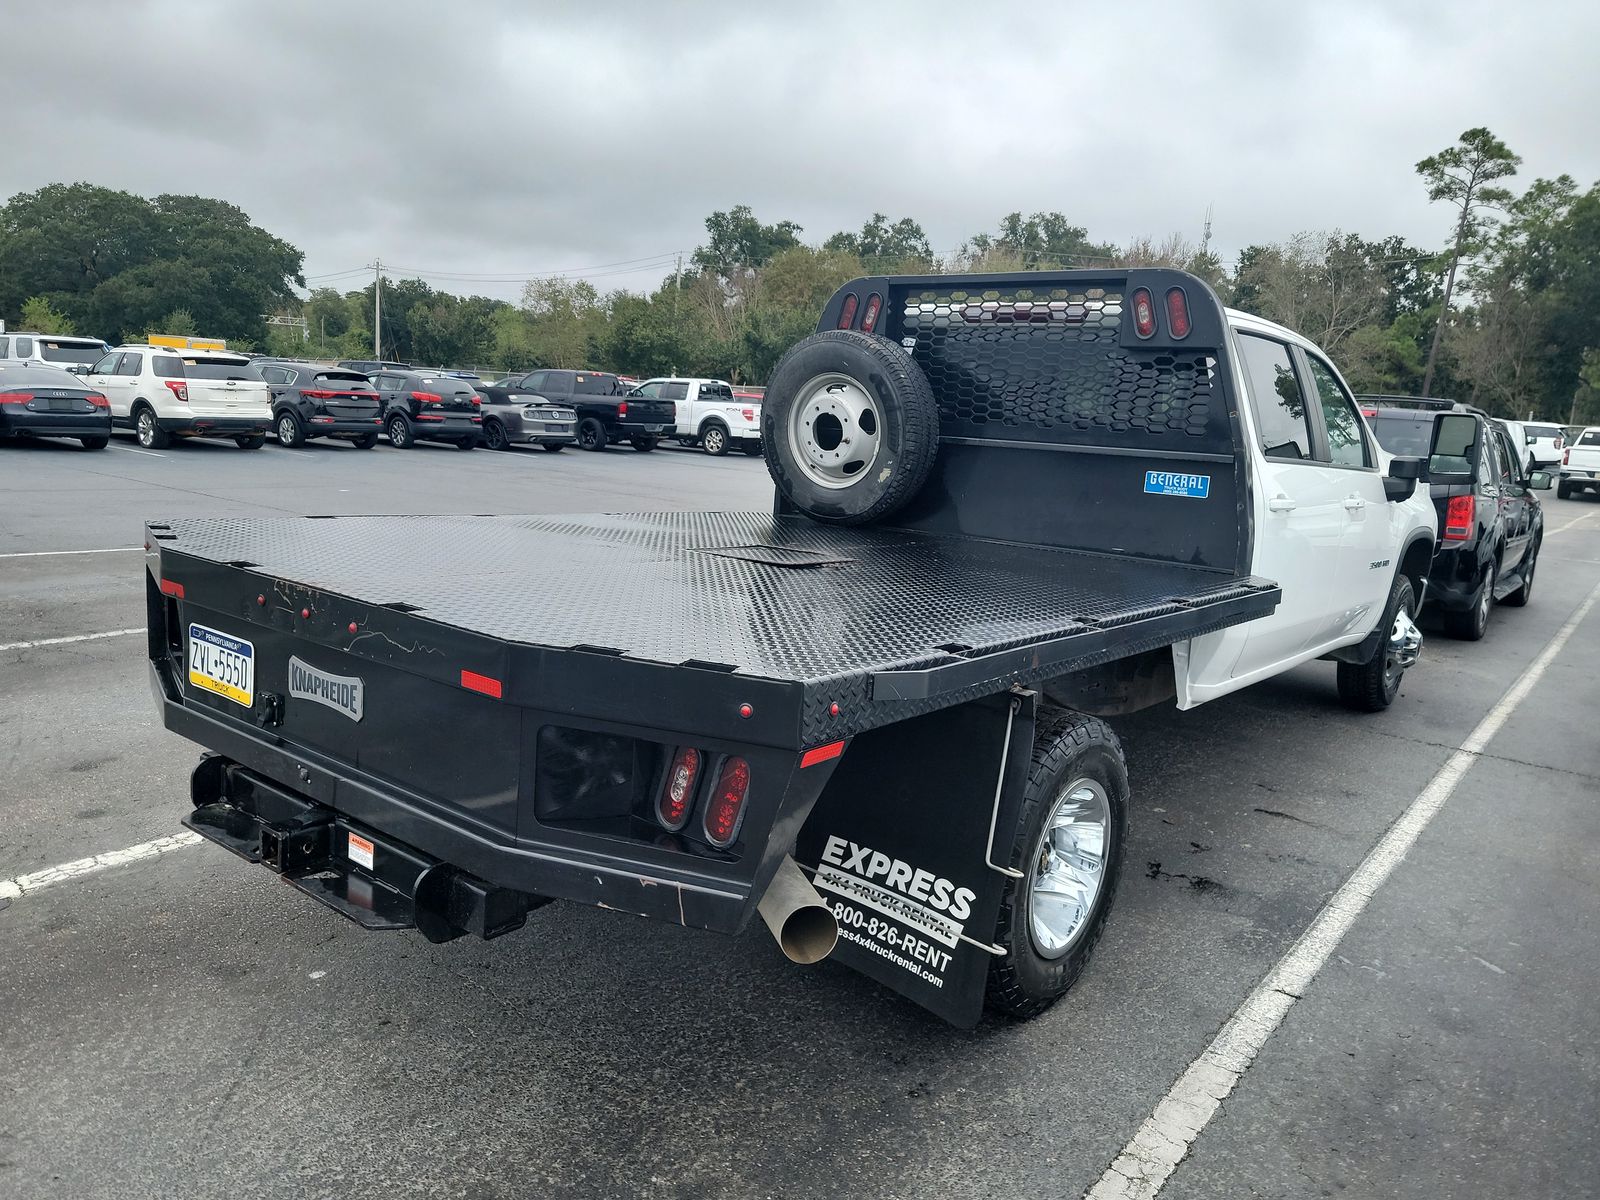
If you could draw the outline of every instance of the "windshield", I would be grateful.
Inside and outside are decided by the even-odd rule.
[[[69,343],[45,340],[39,340],[40,357],[49,362],[73,364],[92,366],[110,349],[102,343]]]

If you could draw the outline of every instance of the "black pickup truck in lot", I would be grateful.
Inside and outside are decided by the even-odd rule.
[[[731,934],[759,915],[795,962],[832,956],[964,1027],[984,1009],[1032,1016],[1066,993],[1088,961],[1114,897],[1131,803],[1123,750],[1104,718],[1174,699],[1187,708],[1315,658],[1334,660],[1340,699],[1361,711],[1387,708],[1422,642],[1411,619],[1434,548],[1433,505],[1415,486],[1424,462],[1378,449],[1337,373],[1311,342],[1223,307],[1203,281],[1177,271],[1151,270],[861,279],[845,286],[773,373],[763,407],[762,444],[777,490],[773,512],[153,521],[147,525],[150,677],[166,726],[208,749],[193,773],[188,826],[369,929],[415,928],[431,940],[507,934],[557,898]]]
[[[614,373],[567,370],[541,370],[478,387],[488,403],[499,404],[542,400],[577,413],[577,444],[584,450],[600,451],[615,443],[626,441],[639,451],[651,451],[675,429],[676,411],[673,402],[626,395],[629,389]]]

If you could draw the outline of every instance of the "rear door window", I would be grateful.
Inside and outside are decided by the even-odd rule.
[[[684,382],[671,382],[662,386],[660,394],[661,399],[674,401],[686,399],[689,385]]]
[[[143,363],[143,354],[129,351],[122,354],[115,373],[119,376],[131,376],[136,377],[141,374]],[[160,356],[155,356],[158,361]]]
[[[1240,333],[1238,339],[1250,392],[1250,400],[1261,448],[1266,457],[1283,460],[1311,460],[1311,440],[1304,395],[1286,345],[1263,337]]]
[[[175,356],[159,354],[152,356],[152,372],[159,377],[166,378],[185,378],[184,362]]]
[[[1590,430],[1581,434],[1576,444],[1580,446],[1600,446],[1600,430]]]

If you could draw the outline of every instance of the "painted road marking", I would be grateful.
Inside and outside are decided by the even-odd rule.
[[[63,556],[101,554],[139,551],[143,547],[119,547],[115,548],[35,552],[12,552],[0,553],[0,559],[27,557]]]
[[[0,652],[28,649],[100,640],[146,632],[144,627],[138,627],[90,634],[41,639],[4,644],[0,644]]]
[[[156,457],[167,457],[167,455],[160,453],[133,447],[123,446],[118,446],[114,448],[126,452]]]
[[[1197,1059],[1191,1063],[1086,1196],[1088,1200],[1148,1200],[1156,1196],[1296,1002],[1305,994],[1321,967],[1520,703],[1525,699],[1600,598],[1598,583],[1517,682],[1506,692],[1357,867],[1286,954],[1270,970]]]
[[[1579,516],[1550,532],[1550,536],[1564,532],[1578,525],[1588,521],[1596,514],[1590,513]]]
[[[198,834],[187,831],[129,847],[66,863],[7,880],[0,880],[0,900],[8,900],[31,894],[63,882],[80,878],[111,868],[148,859],[198,843],[203,840]]]

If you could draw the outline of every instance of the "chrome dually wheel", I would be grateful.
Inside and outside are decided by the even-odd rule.
[[[1064,955],[1082,935],[1104,882],[1105,850],[1111,822],[1109,801],[1101,783],[1082,777],[1069,783],[1063,790],[1044,826],[1033,857],[1028,880],[1031,903],[1030,935],[1040,956],[1053,959]]]

